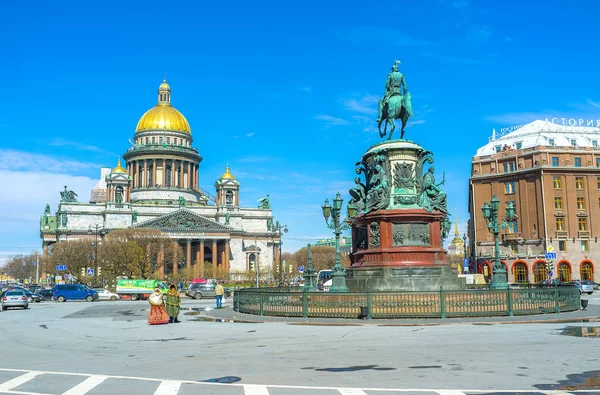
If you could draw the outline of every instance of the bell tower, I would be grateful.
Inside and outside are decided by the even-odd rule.
[[[121,205],[126,203],[130,204],[130,192],[131,178],[128,174],[126,169],[122,167],[120,157],[117,166],[111,170],[111,171],[106,177],[106,182],[107,186],[106,193],[106,199],[107,205]]]
[[[216,194],[216,204],[219,208],[224,207],[230,209],[239,208],[239,188],[240,184],[234,176],[230,172],[229,167],[227,164],[225,173],[215,182]]]

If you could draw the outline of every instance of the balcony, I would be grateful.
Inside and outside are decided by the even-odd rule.
[[[562,211],[556,211],[555,214],[556,217],[565,217],[565,213]]]
[[[518,232],[516,233],[508,233],[504,235],[504,240],[509,241],[513,240],[512,241],[521,239],[522,237],[522,233]]]
[[[585,211],[577,211],[577,217],[587,217],[588,215],[589,214]]]
[[[564,239],[568,238],[568,232],[566,231],[555,231],[555,237],[558,239]]]
[[[591,236],[589,231],[578,231],[578,238],[581,239],[590,239]]]

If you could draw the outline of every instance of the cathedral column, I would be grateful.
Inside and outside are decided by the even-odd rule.
[[[158,271],[158,275],[159,279],[164,280],[165,276],[164,259],[164,245],[161,244],[159,252],[157,259],[157,265],[159,266]]]
[[[196,264],[195,262],[193,273],[194,273],[194,277],[198,277],[199,270],[200,256],[200,250],[198,250],[197,249],[195,258]]]
[[[225,273],[227,273],[228,274],[230,270],[229,263],[230,254],[229,253],[229,240],[226,240],[224,246],[224,250],[225,258],[224,262],[225,266]]]
[[[204,277],[204,259],[205,261],[204,254],[204,240],[200,240],[199,254],[200,270],[200,277]]]
[[[150,186],[156,186],[157,184],[157,162],[155,158],[153,161],[153,170],[152,185]]]
[[[179,164],[179,188],[183,189],[184,185],[183,187],[184,178],[183,176],[184,174],[184,166],[183,161],[180,161]]]
[[[148,178],[149,180],[148,173],[148,161],[146,160],[144,160],[143,180],[143,187],[147,187],[148,185]]]
[[[213,270],[212,276],[215,277],[217,276],[217,254],[218,256],[217,247],[217,240],[213,240],[212,243],[212,272]]]
[[[110,201],[110,185],[108,185],[106,191],[106,200],[107,202]]]
[[[161,184],[162,186],[166,186],[166,159],[163,158],[162,163],[162,175]]]
[[[188,239],[186,242],[186,269],[188,269],[188,273],[191,266],[191,240]]]
[[[177,241],[174,241],[173,249],[174,247],[173,254],[173,275],[176,275],[178,271],[178,253],[179,245]]]
[[[188,189],[192,189],[192,178],[193,174],[192,169],[191,162],[187,162],[188,174],[187,190]]]
[[[139,188],[140,187],[139,182],[139,161],[135,161],[135,165],[134,186],[135,188]]]
[[[175,183],[175,160],[171,160],[171,178],[170,187],[174,187]]]

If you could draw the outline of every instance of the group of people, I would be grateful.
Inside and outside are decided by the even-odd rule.
[[[148,324],[153,325],[172,323],[179,323],[178,317],[180,309],[180,299],[179,292],[175,284],[171,284],[164,300],[160,288],[156,287],[148,299],[151,306],[148,318]]]
[[[179,323],[178,317],[180,310],[181,301],[178,288],[175,284],[171,283],[165,299],[159,287],[156,287],[148,299],[151,307],[147,322],[151,325],[157,325],[171,323]],[[221,308],[224,294],[224,288],[220,282],[215,286],[216,304],[216,308]]]

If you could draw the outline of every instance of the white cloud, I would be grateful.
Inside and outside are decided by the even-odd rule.
[[[539,119],[543,120],[549,117],[552,117],[552,114],[545,112],[521,112],[517,113],[509,113],[487,116],[484,117],[485,120],[503,125],[522,124],[529,123]]]
[[[327,115],[318,115],[314,118],[323,121],[326,123],[326,127],[344,125],[350,124],[350,122],[344,119],[338,117]]]
[[[253,155],[248,155],[237,159],[237,162],[248,163],[262,163],[267,162],[271,160],[271,158],[267,156]]]
[[[251,137],[255,134],[253,133],[250,133],[246,134],[246,137]]]
[[[310,92],[312,91],[312,87],[307,85],[300,85],[302,86],[298,86],[298,90],[304,92]]]
[[[54,157],[43,155],[8,149],[0,149],[0,170],[10,169],[10,170],[33,171],[38,171],[42,169],[47,172],[54,173],[67,172],[71,172],[75,170],[87,170],[95,168],[99,169],[103,165],[92,163],[82,162],[60,157]]]
[[[347,110],[364,114],[377,114],[377,104],[379,100],[379,96],[368,94],[358,99],[352,98],[343,100],[344,106]]]
[[[587,100],[589,104],[596,108],[600,109],[600,103],[595,102],[590,99]]]
[[[96,146],[83,144],[76,141],[70,141],[58,138],[56,138],[47,143],[49,146],[70,148],[81,151],[97,152],[103,154],[116,155],[113,153],[105,150],[101,148]]]

